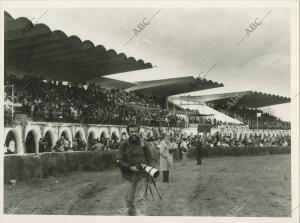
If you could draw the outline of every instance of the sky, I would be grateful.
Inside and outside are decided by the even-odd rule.
[[[39,18],[38,22],[47,24],[51,30],[63,30],[68,36],[77,35],[82,41],[90,40],[96,45],[102,45],[107,49],[113,49],[118,53],[122,53],[152,63],[155,67],[151,69],[124,73],[106,76],[113,78],[131,82],[187,76],[197,76],[206,74],[207,79],[225,84],[224,88],[189,93],[195,95],[249,90],[289,97],[293,97],[290,93],[290,48],[289,11],[285,8],[220,8],[113,8],[58,9],[48,8],[29,9],[5,9],[15,18],[23,16],[35,21]],[[290,122],[290,103],[273,106],[264,109],[285,120]],[[249,26],[256,21],[261,24],[251,31]],[[148,23],[137,33],[138,25],[144,21]],[[126,44],[131,37],[133,38]]]

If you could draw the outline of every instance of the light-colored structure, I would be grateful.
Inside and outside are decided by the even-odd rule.
[[[13,127],[4,127],[4,135],[5,143],[9,143],[7,141],[9,136],[13,136],[15,141],[16,151],[17,154],[23,154],[28,152],[26,146],[30,137],[32,140],[30,145],[34,144],[34,149],[37,154],[39,151],[39,138],[46,138],[50,139],[51,145],[53,147],[62,134],[63,135],[68,138],[72,145],[73,139],[79,136],[86,141],[88,149],[90,143],[93,139],[102,138],[111,138],[114,134],[120,141],[120,136],[124,133],[126,133],[126,126],[116,125],[100,125],[92,124],[66,123],[38,122],[21,122],[17,124]],[[152,136],[159,131],[158,127],[141,127],[140,133],[145,136]],[[172,128],[161,128],[160,131],[166,132],[167,131],[169,132],[180,131],[180,129]]]
[[[62,134],[69,139],[72,147],[73,139],[79,136],[87,142],[87,150],[93,139],[102,138],[112,138],[114,134],[119,141],[122,134],[126,132],[126,126],[114,125],[102,125],[90,124],[86,125],[77,123],[63,123],[41,122],[21,122],[12,127],[4,127],[4,134],[5,144],[9,145],[9,137],[13,137],[15,144],[15,149],[17,154],[24,154],[29,152],[27,146],[29,143],[32,149],[30,152],[39,153],[39,138],[49,138],[52,147],[53,147]],[[225,127],[219,126],[216,128],[212,128],[209,134],[213,134],[218,131],[222,135],[228,135],[232,137],[243,137],[253,135],[258,135],[263,138],[265,137],[281,135],[290,135],[290,130],[251,130],[244,126],[233,125],[230,127]],[[164,127],[160,128],[156,127],[148,127],[142,126],[140,133],[145,137],[152,136],[160,132],[169,132],[172,136],[175,132],[179,133],[183,133],[185,136],[197,134],[197,128],[170,128]]]

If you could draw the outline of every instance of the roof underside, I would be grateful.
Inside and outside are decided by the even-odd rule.
[[[135,83],[125,82],[127,81],[122,81],[115,79],[104,77],[96,77],[96,78],[89,80],[88,83],[90,84],[95,83],[93,84],[100,85],[102,87],[110,89],[114,88],[117,89],[123,89],[131,87],[136,85]]]
[[[46,79],[57,80],[62,80],[74,82],[80,82],[89,80],[99,76],[145,69],[152,68],[151,63],[146,63],[142,60],[137,60],[132,57],[128,57],[123,53],[118,54],[112,49],[107,50],[101,45],[95,46],[90,40],[82,41],[78,36],[67,36],[64,32],[59,30],[51,31],[47,25],[43,24],[33,24],[29,19],[22,17],[15,19],[5,12],[5,65],[5,70],[10,73],[35,76],[42,76]]]
[[[262,93],[263,92],[249,91],[244,91],[240,92],[236,92],[219,94],[215,94],[199,96],[185,96],[177,97],[181,100],[195,101],[208,102],[208,103],[217,105],[218,104],[223,104],[230,103],[241,107],[258,108],[263,107],[280,104],[287,103],[291,102],[290,98],[277,95]]]
[[[174,78],[158,80],[150,81],[138,82],[138,85],[127,89],[129,91],[135,91],[139,93],[149,95],[161,97],[166,97],[179,94],[202,90],[219,87],[223,87],[223,84],[204,79],[200,79],[192,77],[193,76],[190,76],[186,77]]]

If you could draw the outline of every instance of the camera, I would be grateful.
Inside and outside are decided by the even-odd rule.
[[[141,170],[143,170],[149,175],[154,178],[157,178],[159,175],[159,171],[153,167],[147,165],[142,163],[140,163],[136,165],[137,168]]]

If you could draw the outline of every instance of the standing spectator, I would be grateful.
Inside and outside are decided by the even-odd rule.
[[[64,149],[64,136],[61,136],[59,140],[57,140],[56,144],[53,148],[53,151],[56,152],[62,152],[66,151]]]
[[[94,151],[103,151],[104,150],[104,146],[101,142],[97,140],[96,143],[90,148]]]
[[[196,149],[196,153],[197,165],[201,165],[202,163],[202,146],[201,135],[199,135],[196,139],[195,145]]]
[[[47,152],[47,149],[45,141],[41,138],[40,137],[39,144],[39,153]]]
[[[74,151],[78,151],[79,149],[79,145],[78,141],[80,140],[78,137],[78,140],[75,136],[75,138],[73,138],[72,150]]]
[[[188,138],[184,137],[182,143],[181,142],[180,146],[182,153],[182,165],[185,166],[187,158],[188,148],[187,143],[187,139]]]
[[[183,134],[181,134],[178,142],[178,148],[180,160],[182,160],[182,154],[181,143],[183,142],[182,138],[183,140]]]
[[[160,161],[160,170],[163,174],[163,181],[164,183],[168,183],[169,181],[169,171],[172,170],[173,164],[172,155],[170,152],[170,150],[172,150],[170,141],[170,135],[166,133],[163,133],[162,138],[162,140],[158,147],[159,147]]]

